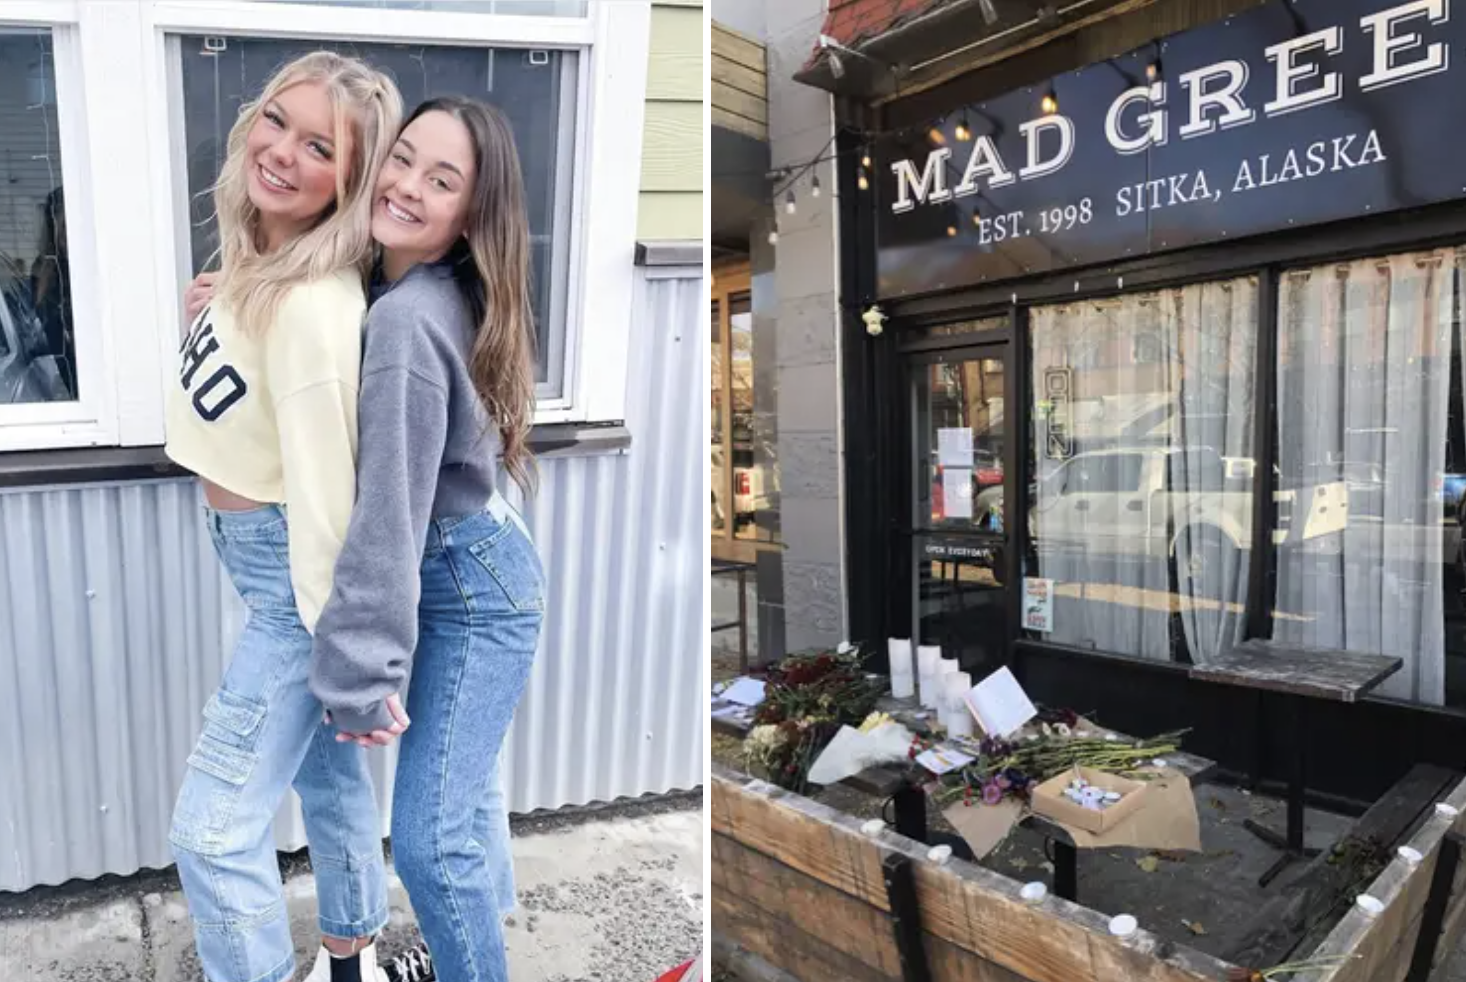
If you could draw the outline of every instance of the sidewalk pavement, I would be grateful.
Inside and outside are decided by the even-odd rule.
[[[647,982],[699,953],[702,945],[703,819],[699,796],[676,803],[633,804],[630,815],[532,818],[516,822],[514,848],[520,907],[506,931],[511,977],[517,982]],[[20,895],[0,895],[0,979],[30,982],[202,982],[183,896],[170,872]],[[299,952],[297,978],[305,978],[314,959],[316,944],[314,881],[303,863],[290,863],[297,871],[286,878],[286,893]],[[404,889],[393,874],[391,923],[378,944],[387,957],[419,940]]]

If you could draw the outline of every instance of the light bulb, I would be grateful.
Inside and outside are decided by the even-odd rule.
[[[956,237],[958,229],[954,226],[948,226],[946,230],[948,237]]]
[[[958,123],[955,131],[955,135],[958,141],[965,142],[971,139],[971,132],[965,120]]]
[[[1146,76],[1148,81],[1155,81],[1160,72],[1160,67],[1158,62],[1152,62],[1146,66]]]
[[[812,179],[811,188],[811,196],[815,198],[820,197],[821,191],[821,186],[818,176],[814,176]]]
[[[785,209],[787,214],[793,215],[796,211],[796,200],[792,188],[786,195]]]
[[[861,161],[862,166],[868,169],[872,167],[872,160],[868,150],[863,153]]]
[[[769,233],[767,240],[770,245],[776,245],[778,241],[778,234],[777,229],[773,229]]]
[[[1048,115],[1054,115],[1058,110],[1058,101],[1056,97],[1051,91],[1044,95],[1041,103],[1041,107],[1044,113]]]
[[[939,127],[932,127],[929,131],[928,136],[931,142],[940,146],[946,144],[946,137]]]
[[[858,186],[860,190],[864,191],[869,189],[869,182],[866,174],[862,171],[858,177]]]

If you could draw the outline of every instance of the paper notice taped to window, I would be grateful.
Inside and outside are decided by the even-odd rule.
[[[944,468],[972,468],[974,461],[973,434],[969,428],[939,428],[937,432],[938,440],[938,464]]]
[[[967,468],[952,468],[942,470],[943,518],[972,520],[974,512],[972,494],[972,471]]]

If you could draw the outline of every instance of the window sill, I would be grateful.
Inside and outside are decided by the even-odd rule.
[[[166,457],[161,446],[131,448],[94,448],[0,453],[0,489],[73,484],[191,477],[191,473]],[[593,425],[551,424],[534,427],[530,439],[531,450],[543,459],[621,453],[631,446],[631,434],[622,423]]]

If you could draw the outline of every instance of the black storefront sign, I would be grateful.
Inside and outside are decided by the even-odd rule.
[[[874,150],[879,292],[882,297],[908,296],[1151,254],[1466,197],[1466,12],[1448,0],[1299,0],[1275,3],[977,106],[957,107],[929,129],[882,137]],[[1057,109],[1046,114],[1045,97],[1055,100]]]

